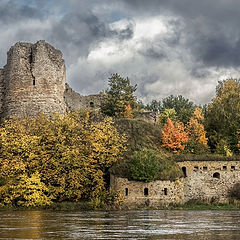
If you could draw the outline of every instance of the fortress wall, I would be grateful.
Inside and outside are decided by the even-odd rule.
[[[214,201],[221,202],[227,202],[230,189],[232,188],[235,183],[240,182],[240,161],[186,161],[184,162],[180,162],[178,163],[181,168],[186,167],[186,175],[184,189],[184,197],[186,201],[193,199],[210,202]]]
[[[40,111],[50,115],[55,112],[62,114],[66,113],[66,107],[64,99],[65,83],[66,82],[65,75],[65,65],[60,51],[55,49],[44,41],[40,41],[35,44],[25,43],[17,43],[9,50],[7,64],[4,69],[5,89],[4,105],[3,109],[4,111],[3,116],[8,118],[14,115],[21,117],[33,116],[38,114]]]
[[[2,69],[0,69],[0,117],[2,113],[3,100],[4,86],[4,70]]]
[[[178,165],[182,169],[186,176],[174,181],[155,181],[148,183],[137,181],[130,181],[126,178],[117,177],[112,175],[110,180],[111,188],[119,192],[123,195],[127,206],[140,206],[144,205],[149,206],[156,206],[172,204],[181,204],[189,201],[190,200],[197,200],[207,202],[229,202],[229,192],[235,183],[240,182],[240,161],[186,161],[184,162],[179,162]],[[146,197],[144,189],[148,188],[148,194]]]
[[[103,95],[99,94],[93,95],[83,96],[76,92],[67,84],[66,83],[65,95],[64,93],[65,100],[67,107],[68,111],[76,111],[80,109],[99,109],[101,104],[101,102],[103,99]]]
[[[130,181],[126,178],[122,178],[111,175],[111,179],[110,180],[111,184],[111,188],[119,192],[124,198],[126,205],[135,207],[146,206],[156,206],[174,204],[180,204],[184,202],[184,197],[183,192],[184,186],[183,179],[176,181],[170,182],[172,181],[155,181],[147,183],[139,181]],[[146,195],[146,189],[148,189],[148,195]],[[126,191],[128,192],[126,195]]]

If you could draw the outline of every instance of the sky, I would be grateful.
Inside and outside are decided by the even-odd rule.
[[[218,81],[230,78],[239,78],[240,62],[240,0],[234,0],[136,0],[0,0],[0,67],[5,66],[7,59],[7,50],[17,42],[29,42],[34,43],[39,40],[45,40],[56,48],[62,51],[67,70],[67,81],[74,90],[84,95],[97,93],[108,88],[108,79],[112,74],[117,73],[124,77],[129,77],[132,84],[137,84],[138,88],[136,94],[145,104],[154,99],[159,100],[170,95],[182,95],[198,104],[209,103],[214,96]]]

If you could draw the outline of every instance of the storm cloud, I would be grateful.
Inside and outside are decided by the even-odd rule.
[[[8,0],[0,0],[0,35],[0,65],[3,66],[6,62],[6,54],[11,45],[19,41],[34,42],[43,39],[62,51],[67,67],[67,80],[74,89],[82,94],[89,94],[98,92],[106,88],[108,79],[111,73],[118,73],[124,77],[128,76],[133,84],[138,84],[137,96],[145,102],[149,102],[153,99],[160,99],[171,94],[175,95],[180,94],[199,104],[208,103],[214,95],[216,85],[219,80],[232,77],[239,78],[240,55],[240,30],[238,26],[240,21],[240,2],[236,0],[204,0],[200,1],[184,0],[180,1],[176,0],[84,0],[80,1],[74,0],[65,1],[61,0],[20,0],[16,1]]]

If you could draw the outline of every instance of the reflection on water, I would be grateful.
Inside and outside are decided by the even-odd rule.
[[[151,240],[156,239],[177,240],[175,239],[194,240],[226,240],[240,240],[240,211],[152,211],[121,211],[99,212],[92,211],[88,212],[66,212],[44,211],[27,211],[5,212],[0,212],[0,239],[109,239],[147,239]]]

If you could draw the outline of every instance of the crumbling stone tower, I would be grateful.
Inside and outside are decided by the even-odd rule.
[[[56,112],[62,114],[66,113],[66,104],[64,99],[65,85],[66,81],[64,60],[62,58],[62,53],[44,41],[39,41],[35,44],[25,43],[17,43],[9,49],[7,63],[4,69],[0,69],[0,111],[1,117],[8,118],[14,116],[23,117],[34,116],[41,112],[50,115]]]

